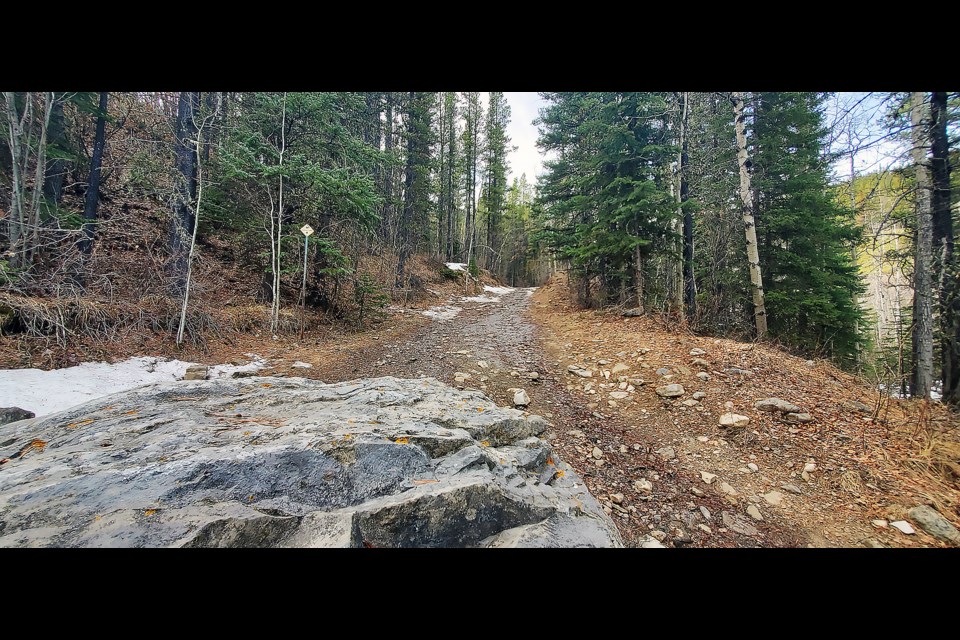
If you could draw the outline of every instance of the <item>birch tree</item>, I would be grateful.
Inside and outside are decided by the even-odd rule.
[[[752,291],[757,338],[761,338],[767,333],[767,323],[762,275],[756,233],[753,202],[749,169],[750,163],[747,147],[745,124],[744,96],[742,92],[732,92],[731,97],[735,119],[735,130],[737,149],[737,158],[740,180],[740,196],[742,203],[742,214],[745,231],[748,265]]]

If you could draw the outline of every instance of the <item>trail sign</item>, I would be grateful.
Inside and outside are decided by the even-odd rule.
[[[308,224],[305,224],[304,226],[300,228],[300,231],[307,237],[308,237],[314,233],[314,229]]]

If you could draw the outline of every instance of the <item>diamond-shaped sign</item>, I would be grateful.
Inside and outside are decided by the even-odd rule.
[[[314,229],[308,224],[305,224],[304,226],[300,228],[300,230],[304,235],[308,237],[314,233]]]

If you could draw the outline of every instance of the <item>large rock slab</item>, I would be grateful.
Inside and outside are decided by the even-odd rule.
[[[0,407],[0,425],[3,425],[18,421],[35,417],[35,413],[30,411],[25,410],[18,407]]]
[[[537,437],[548,427],[545,419],[514,409],[500,408],[478,391],[458,391],[434,379],[375,378],[329,385],[301,378],[255,378],[159,383],[112,395],[61,412],[0,427],[0,457],[11,458],[0,467],[0,547],[264,547],[434,547],[507,546],[620,547],[623,543],[616,529],[574,471],[552,453],[549,444]]]
[[[960,546],[960,531],[955,527],[937,511],[928,505],[920,505],[912,508],[908,511],[908,516],[930,535],[940,540],[956,546]]]

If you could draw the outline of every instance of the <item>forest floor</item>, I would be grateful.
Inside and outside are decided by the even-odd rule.
[[[480,389],[500,405],[513,406],[515,389],[523,388],[531,400],[525,410],[544,416],[551,424],[546,439],[578,473],[614,520],[629,546],[648,533],[667,546],[726,547],[945,546],[919,528],[910,536],[891,526],[917,504],[931,504],[958,526],[957,425],[941,406],[882,398],[869,385],[823,361],[804,361],[772,346],[696,336],[651,317],[625,318],[614,312],[576,309],[570,302],[564,274],[557,274],[544,288],[532,289],[489,286],[470,292],[451,282],[431,285],[430,298],[417,307],[390,307],[387,318],[360,332],[344,332],[343,327],[309,331],[302,339],[294,334],[245,334],[240,338],[174,351],[151,341],[109,351],[112,362],[130,355],[167,355],[202,363],[244,365],[255,354],[266,362],[258,375],[304,376],[330,382],[385,375],[404,377],[430,376],[457,387]],[[810,424],[789,424],[778,414],[756,410],[755,401],[774,396],[795,404],[814,419]],[[56,354],[49,362],[15,363],[18,352],[9,340],[0,347],[0,366],[50,368],[103,353]],[[718,416],[733,412],[751,419],[746,428],[719,428]],[[685,394],[672,400],[658,396],[656,387],[681,383]],[[581,368],[582,375],[569,371],[570,364]]]

